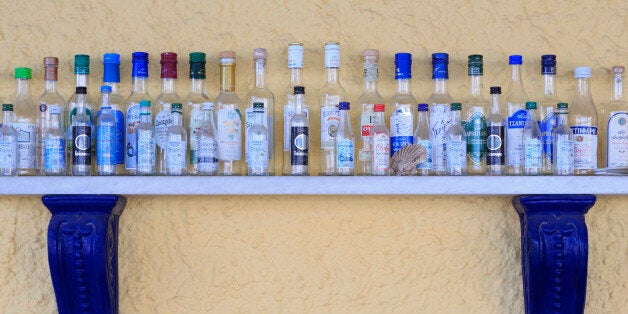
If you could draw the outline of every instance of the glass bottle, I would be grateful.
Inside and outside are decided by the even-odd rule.
[[[67,153],[66,160],[71,161],[73,160],[72,137],[72,122],[77,113],[78,96],[75,91],[69,99],[65,109],[64,124],[67,128],[66,132],[67,136],[66,141],[66,155]],[[85,87],[87,91],[90,69],[90,55],[78,54],[74,58],[74,71],[76,79],[76,87]],[[86,113],[90,120],[92,129],[90,136],[95,133],[94,125],[96,120],[94,115],[93,98],[87,93],[82,96],[84,99]],[[72,162],[68,162],[68,172],[72,174]]]
[[[284,105],[283,118],[283,166],[282,175],[290,175],[292,170],[291,157],[291,131],[290,122],[295,113],[296,109],[294,91],[294,86],[304,86],[302,80],[303,58],[303,44],[298,42],[289,43],[288,50],[288,66],[290,73],[291,83],[285,95],[286,97]],[[309,107],[304,103],[302,109],[306,116],[309,116]]]
[[[43,136],[43,175],[58,175],[62,176],[66,174],[66,136],[62,125],[63,121],[62,114],[62,108],[63,101],[57,105],[51,105],[47,107],[47,112],[49,115],[48,126]]]
[[[302,86],[294,86],[295,113],[290,120],[290,140],[291,146],[290,150],[291,160],[291,168],[290,175],[301,176],[309,176],[309,146],[310,142],[309,137],[309,116],[303,109],[305,106],[304,102],[305,94],[305,88]]]
[[[82,86],[76,87],[75,96],[77,96],[75,112],[77,113],[73,116],[71,127],[72,162],[71,174],[75,176],[90,176],[92,171],[93,137],[93,126],[91,118],[87,112],[86,98],[87,88]]]
[[[371,170],[371,175],[376,176],[388,176],[390,173],[390,148],[391,146],[390,133],[385,123],[385,104],[375,104],[374,106],[375,118],[373,126],[370,134],[372,146],[371,147],[371,163],[372,161]]]
[[[215,101],[217,108],[217,130],[218,142],[219,164],[219,175],[241,175],[242,167],[241,163],[242,155],[242,104],[240,99],[235,93],[235,80],[236,54],[232,51],[223,51],[219,53],[220,67],[220,93]]]
[[[524,160],[523,175],[539,175],[543,174],[542,169],[543,164],[542,159],[542,151],[543,147],[542,142],[542,134],[539,127],[537,119],[537,102],[526,102],[526,119],[522,136],[522,145],[524,152]]]
[[[528,98],[523,86],[521,75],[522,55],[511,55],[509,58],[509,64],[511,67],[511,79],[509,83],[508,92],[505,96],[505,100],[507,111],[506,140],[506,173],[510,175],[521,175],[523,172],[523,155],[522,136],[526,118],[525,103]]]
[[[416,175],[431,175],[432,169],[432,152],[433,148],[432,143],[430,140],[429,113],[428,115],[429,105],[425,103],[421,103],[417,105],[418,114],[417,115],[417,125],[414,134],[414,144],[422,146],[426,150],[427,156],[427,160],[421,163],[416,166],[417,171]]]
[[[335,139],[340,117],[338,106],[340,102],[345,100],[346,96],[345,90],[341,85],[339,79],[340,53],[340,44],[337,42],[327,42],[325,45],[325,65],[327,73],[327,80],[325,86],[321,89],[320,96],[320,164],[319,175],[335,175],[335,146],[336,148]]]
[[[538,104],[538,109],[540,116],[538,122],[540,130],[542,134],[543,154],[543,174],[546,175],[552,174],[553,132],[557,122],[554,106],[561,101],[558,99],[555,87],[556,67],[556,55],[543,55],[541,58],[541,73],[543,77],[544,85],[544,91],[543,96]]]
[[[17,146],[18,139],[17,133],[13,126],[14,121],[13,104],[2,104],[3,118],[3,122],[0,126],[0,176],[12,176],[17,175],[17,161],[18,157]]]
[[[109,100],[112,92],[111,86],[104,85],[100,87],[102,95],[100,108],[98,114],[96,130],[96,151],[97,171],[98,175],[117,175],[117,146],[121,143],[118,143],[118,122],[114,116],[112,108],[109,104]]]
[[[211,102],[205,102],[202,107],[203,111],[203,118],[202,123],[199,129],[197,138],[198,142],[197,147],[197,163],[198,175],[208,175],[215,176],[218,172],[218,145],[216,139],[216,128],[214,122],[214,112],[213,114],[214,104]]]
[[[558,103],[557,108],[558,112],[557,117],[557,124],[554,130],[553,143],[552,147],[554,151],[552,155],[553,159],[553,175],[574,175],[574,136],[568,124],[568,103]]]
[[[155,116],[154,121],[156,148],[157,173],[162,174],[166,174],[166,163],[165,152],[168,141],[167,136],[168,128],[173,125],[174,120],[172,116],[172,103],[181,103],[181,99],[176,92],[177,66],[177,54],[173,52],[165,52],[161,54],[161,69],[162,89],[160,94],[155,100],[156,106],[158,111]]]
[[[350,102],[339,102],[340,119],[336,135],[336,162],[335,160],[336,168],[336,175],[350,176],[354,175],[355,138],[352,129],[350,118]]]
[[[265,85],[267,50],[264,48],[257,48],[253,50],[253,55],[255,74],[255,87],[248,93],[247,98],[246,118],[245,122],[246,130],[250,128],[254,119],[255,113],[253,106],[254,102],[259,102],[263,103],[263,108],[257,108],[262,110],[264,125],[268,132],[268,148],[266,149],[268,161],[268,175],[275,175],[274,154],[274,95]]]
[[[187,144],[187,136],[185,128],[182,125],[182,103],[173,103],[171,109],[173,124],[169,126],[167,132],[167,140],[165,154],[163,163],[166,165],[166,172],[161,174],[170,175],[186,175],[187,170],[186,166]]]
[[[132,52],[132,91],[127,100],[126,113],[126,121],[125,144],[124,148],[126,153],[125,156],[125,166],[126,174],[131,175],[135,175],[137,171],[137,143],[138,143],[136,130],[140,123],[140,100],[148,100],[150,105],[151,98],[146,89],[146,83],[148,79],[148,72],[149,54],[145,52]],[[152,119],[152,114],[148,117]]]
[[[612,66],[613,84],[613,96],[610,102],[602,107],[602,115],[603,119],[601,125],[605,129],[603,133],[606,139],[600,142],[602,155],[604,161],[602,164],[609,168],[623,168],[628,167],[628,102],[623,100],[623,82],[624,66]]]
[[[139,103],[140,112],[139,117],[139,123],[136,127],[136,140],[135,147],[137,148],[136,161],[136,175],[155,175],[156,171],[156,153],[155,130],[152,122],[151,103],[149,100],[140,100]]]
[[[450,104],[453,100],[448,91],[448,54],[444,53],[434,53],[432,56],[434,90],[427,101],[430,106],[430,115],[429,119],[430,123],[431,135],[430,139],[433,146],[432,158],[433,162],[433,175],[443,175],[447,173],[447,163],[445,141],[446,132],[452,123],[451,121]]]
[[[486,144],[487,136],[487,118],[489,107],[489,101],[483,97],[482,92],[483,87],[482,83],[483,71],[483,55],[468,55],[468,73],[470,80],[470,95],[464,102],[465,112],[465,120],[464,125],[467,137],[467,174],[472,175],[482,175],[486,173],[486,166],[487,148]]]
[[[572,110],[569,116],[571,129],[574,135],[574,171],[575,175],[591,175],[597,167],[597,126],[598,120],[597,115],[597,111],[592,98],[589,82],[591,75],[591,69],[588,67],[577,67],[575,70],[575,77],[578,81],[577,91],[572,102]]]
[[[451,122],[444,136],[445,143],[446,171],[448,175],[466,175],[466,170],[467,142],[465,129],[461,123],[461,103],[452,103],[450,108],[451,114]]]
[[[246,132],[246,149],[247,175],[252,176],[265,176],[269,175],[269,132],[266,126],[267,121],[265,118],[264,102],[253,102],[253,117],[247,121],[252,121],[251,125]],[[247,113],[247,120],[248,118],[248,111]]]
[[[504,151],[505,149],[504,118],[501,113],[500,103],[501,87],[499,86],[490,86],[490,92],[492,100],[491,113],[487,120],[487,175],[503,175],[505,172],[505,156]]]
[[[103,55],[103,86],[108,86],[111,88],[111,92],[108,96],[108,103],[110,110],[115,122],[115,151],[113,157],[116,169],[114,174],[123,173],[125,166],[124,157],[125,159],[125,123],[123,111],[125,110],[126,105],[126,101],[119,91],[120,75],[120,55],[115,53],[107,53]],[[100,108],[103,106],[103,99],[101,98]],[[97,115],[101,115],[99,111]]]
[[[49,111],[51,106],[58,106],[62,111],[65,104],[65,99],[57,92],[58,68],[59,60],[55,57],[46,57],[43,59],[44,67],[45,92],[38,98],[39,108],[39,113],[37,123],[37,137],[38,141],[37,146],[37,168],[40,174],[45,174],[46,171],[44,163],[44,135],[51,126],[51,114]],[[53,127],[59,127],[60,130],[64,131],[64,125],[58,126]],[[65,113],[61,112],[59,118],[63,119]],[[65,146],[62,151],[65,153]],[[65,155],[63,160],[65,163]],[[65,145],[65,140],[63,142]]]
[[[409,53],[397,53],[395,56],[395,67],[396,65],[395,79],[397,82],[397,90],[390,100],[393,111],[390,116],[390,156],[394,155],[402,147],[413,143],[414,120],[412,108],[416,105],[416,101],[411,92],[411,82],[412,74],[411,70],[412,60],[412,55]]]
[[[187,130],[189,138],[189,161],[187,169],[188,174],[192,175],[198,173],[198,139],[201,125],[203,121],[204,113],[203,115],[202,105],[210,100],[206,93],[205,85],[206,73],[206,54],[202,52],[193,52],[189,54],[189,60],[190,70],[189,74],[190,82],[190,91],[187,97],[187,101],[184,112],[185,121],[184,125],[188,125]]]
[[[362,107],[362,111],[360,117],[360,128],[361,134],[360,139],[358,156],[357,171],[357,175],[370,175],[371,158],[370,153],[371,149],[370,136],[370,131],[373,125],[375,116],[373,108],[374,104],[384,103],[384,100],[378,91],[378,69],[379,51],[375,49],[368,49],[363,51],[363,56],[364,90],[357,101]]]
[[[31,78],[31,69],[20,67],[15,69],[15,78],[17,82],[16,87],[16,94],[14,102],[15,112],[15,119],[13,126],[17,134],[17,138],[18,144],[17,149],[18,159],[17,163],[18,175],[36,175],[36,150],[37,146],[36,135],[36,120],[37,116],[36,111],[37,110],[30,91],[28,82]]]

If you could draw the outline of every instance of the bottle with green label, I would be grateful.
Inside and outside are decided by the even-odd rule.
[[[14,101],[15,111],[15,120],[13,126],[17,134],[17,152],[18,158],[17,163],[18,175],[36,175],[36,150],[37,146],[36,139],[37,136],[36,131],[36,108],[30,91],[28,82],[31,78],[31,68],[19,67],[15,69],[15,78],[17,82],[16,89],[16,96]]]
[[[483,87],[482,83],[483,71],[483,55],[474,54],[468,56],[468,73],[470,81],[470,96],[464,101],[465,115],[464,127],[467,135],[467,174],[472,175],[482,175],[486,173],[487,142],[487,118],[489,105],[489,101],[483,97],[482,91]]]
[[[189,147],[188,153],[189,161],[187,168],[188,174],[193,175],[198,174],[198,139],[201,125],[203,121],[203,112],[202,105],[211,100],[206,94],[205,80],[206,78],[206,54],[202,52],[193,52],[189,54],[189,61],[190,69],[189,73],[190,83],[190,91],[187,97],[187,102],[183,111],[185,119],[183,123],[187,128]]]

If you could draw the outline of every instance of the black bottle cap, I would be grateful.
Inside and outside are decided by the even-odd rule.
[[[304,94],[305,88],[302,86],[295,86],[294,88],[294,92],[295,96],[297,94]]]
[[[501,87],[499,86],[491,86],[490,89],[490,94],[501,94]]]
[[[87,94],[87,88],[82,86],[78,86],[77,88],[76,86],[76,94],[85,94],[83,95]]]

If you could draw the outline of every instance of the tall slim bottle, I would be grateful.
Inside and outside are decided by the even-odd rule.
[[[62,176],[66,174],[66,137],[64,129],[62,125],[63,121],[62,114],[63,102],[59,103],[61,104],[48,106],[47,111],[49,115],[48,127],[43,136],[43,169],[42,174],[47,175],[53,175]]]
[[[266,123],[264,105],[262,101],[253,103],[254,114],[252,118],[252,125],[246,130],[246,147],[247,175],[252,176],[265,176],[269,175],[269,143],[269,132],[265,125]]]
[[[427,155],[427,159],[421,163],[416,166],[417,171],[416,175],[431,175],[433,167],[432,154],[433,146],[430,140],[430,136],[429,113],[429,104],[421,103],[417,105],[418,114],[417,112],[417,125],[414,134],[414,143],[423,147],[426,151]]]
[[[396,69],[395,78],[397,82],[397,90],[390,100],[390,103],[393,111],[390,116],[390,155],[391,157],[404,146],[413,144],[414,118],[412,109],[416,104],[416,100],[412,94],[411,87],[412,71],[411,73],[412,57],[411,53],[397,53],[395,56],[395,63]]]
[[[290,144],[291,168],[290,175],[301,176],[309,176],[309,148],[310,144],[309,127],[309,116],[303,109],[305,105],[305,94],[303,86],[295,86],[294,89],[295,112],[290,121]]]
[[[158,110],[154,119],[154,129],[155,127],[157,173],[162,174],[166,174],[165,153],[167,142],[167,136],[168,128],[173,125],[172,111],[171,107],[173,103],[181,103],[181,99],[176,92],[176,86],[175,82],[177,78],[177,54],[173,52],[165,52],[161,54],[161,68],[162,90],[160,94],[155,100],[156,105],[154,109]]]
[[[15,78],[17,82],[16,89],[16,94],[14,102],[15,110],[15,121],[12,125],[16,131],[18,140],[17,149],[18,159],[17,163],[18,175],[37,175],[36,164],[36,155],[37,142],[36,138],[37,134],[36,128],[37,110],[30,91],[28,82],[31,78],[31,69],[20,67],[15,69]]]
[[[371,175],[376,176],[388,176],[390,173],[390,148],[391,146],[390,133],[385,123],[385,104],[375,104],[374,107],[375,117],[374,124],[371,130],[371,144],[372,142],[371,151]]]
[[[336,168],[336,175],[350,176],[354,175],[355,157],[355,143],[354,132],[353,134],[350,118],[350,102],[339,102],[340,118],[336,135],[336,162],[335,160]]]
[[[255,118],[255,110],[252,105],[256,102],[263,102],[263,108],[257,108],[262,110],[264,126],[268,132],[268,149],[266,150],[268,154],[268,175],[275,175],[274,132],[274,95],[265,85],[267,50],[264,48],[256,48],[253,52],[253,56],[255,75],[255,87],[247,94],[247,102],[245,126],[247,131],[251,127]]]
[[[624,66],[612,66],[613,84],[613,96],[610,102],[602,107],[602,121],[601,126],[606,129],[601,133],[605,135],[605,140],[600,141],[603,161],[602,164],[609,168],[619,168],[628,167],[628,103],[623,98],[623,82]]]
[[[146,83],[148,79],[148,72],[149,54],[145,52],[132,52],[132,91],[127,101],[125,121],[126,127],[125,138],[126,138],[124,147],[125,153],[125,170],[128,175],[135,175],[137,171],[137,154],[138,150],[137,143],[137,134],[136,130],[140,123],[140,101],[145,100],[150,102],[152,98],[148,93],[146,89]],[[151,124],[152,126],[152,114],[151,117]]]
[[[78,96],[75,91],[68,100],[65,111],[64,119],[64,124],[67,128],[66,132],[67,136],[66,143],[67,147],[66,148],[68,164],[68,172],[71,172],[72,160],[72,123],[77,111],[77,106]],[[76,79],[76,87],[83,87],[88,88],[88,82],[90,71],[90,55],[78,54],[74,58],[74,71]],[[96,121],[94,103],[93,99],[87,92],[83,97],[84,99],[86,114],[90,117],[92,129],[90,134],[95,134],[95,130],[93,127]]]
[[[205,82],[206,76],[206,54],[202,52],[193,52],[189,54],[189,61],[190,69],[189,73],[190,83],[190,91],[187,97],[187,102],[183,111],[185,119],[183,123],[187,128],[189,147],[188,153],[189,159],[187,170],[188,174],[193,175],[198,173],[198,139],[201,125],[203,122],[203,116],[202,104],[211,100],[206,94]]]
[[[592,98],[589,81],[591,77],[591,69],[588,67],[577,67],[574,72],[574,76],[578,81],[577,91],[572,102],[571,114],[569,116],[571,128],[575,138],[574,151],[574,169],[575,175],[591,175],[597,168],[597,144],[598,140],[597,135],[598,128],[597,126],[598,120],[597,111]]]
[[[379,51],[375,49],[368,49],[363,51],[363,62],[364,90],[357,101],[362,107],[362,111],[360,117],[360,137],[359,148],[356,169],[357,175],[370,175],[371,171],[371,159],[370,150],[371,152],[370,131],[374,122],[375,113],[373,108],[374,104],[384,103],[384,98],[378,93],[378,69]]]
[[[136,161],[136,170],[135,174],[140,175],[156,175],[156,148],[154,127],[152,122],[151,103],[148,99],[139,101],[140,111],[139,117],[141,122],[136,127],[136,140],[135,147],[137,148]]]
[[[538,111],[540,115],[538,122],[541,134],[542,134],[543,156],[543,167],[542,171],[544,175],[552,174],[553,135],[553,131],[557,124],[557,118],[555,110],[556,103],[562,102],[558,99],[555,87],[556,67],[556,55],[543,55],[541,58],[541,73],[543,77],[544,85],[544,94],[538,104]]]
[[[218,142],[219,164],[219,175],[224,175],[228,176],[237,175],[241,175],[243,166],[241,162],[242,156],[242,138],[243,134],[242,117],[242,103],[239,97],[235,93],[235,77],[236,55],[234,51],[223,51],[219,53],[220,71],[220,92],[215,101],[217,108],[217,128]]]
[[[90,176],[92,172],[93,140],[93,130],[94,130],[91,118],[87,112],[87,105],[85,100],[87,92],[87,87],[78,86],[75,93],[77,97],[75,114],[72,120],[71,128],[71,141],[72,151],[71,174],[75,176]]]
[[[501,86],[491,86],[490,89],[491,98],[492,98],[491,112],[487,122],[487,175],[503,175],[505,172],[505,145],[504,141],[505,137],[505,122],[501,112],[500,104]]]
[[[108,105],[111,107],[110,111],[114,118],[115,122],[115,150],[114,160],[116,167],[116,174],[123,173],[125,166],[124,167],[125,149],[125,128],[124,112],[126,105],[126,101],[119,91],[120,75],[120,55],[115,53],[107,53],[103,55],[103,65],[104,69],[103,74],[103,86],[108,86],[111,88],[111,92],[108,96]],[[103,104],[101,97],[101,108]],[[97,114],[100,115],[100,110]]]
[[[102,94],[96,128],[96,151],[97,173],[99,175],[117,175],[117,165],[116,154],[118,151],[117,146],[121,144],[118,142],[117,131],[118,124],[111,107],[109,101],[112,90],[111,86],[104,85],[100,87]]]
[[[444,53],[434,53],[432,56],[434,90],[427,101],[430,106],[430,119],[431,139],[433,147],[433,175],[444,175],[447,171],[447,165],[445,141],[445,135],[451,124],[451,119],[450,104],[453,100],[448,91],[447,83],[448,81],[448,54]]]
[[[290,73],[291,84],[286,92],[283,111],[283,158],[282,175],[290,175],[292,171],[291,156],[291,131],[290,122],[296,111],[294,88],[296,86],[304,86],[302,81],[303,57],[303,44],[298,42],[289,43],[288,50],[288,66]],[[304,100],[302,111],[309,117],[309,108]]]
[[[62,125],[64,114],[63,109],[65,105],[65,99],[57,92],[58,68],[59,62],[57,57],[47,57],[43,58],[44,68],[45,92],[38,98],[39,112],[37,123],[37,137],[38,141],[37,146],[37,168],[40,174],[45,174],[44,155],[44,135],[51,126],[51,114],[49,110],[51,106],[58,106],[61,111],[59,115]],[[64,125],[59,126],[62,131],[64,130]],[[63,151],[65,154],[65,146]]]
[[[506,173],[510,175],[521,175],[523,172],[523,156],[524,152],[522,142],[523,129],[525,124],[526,118],[525,103],[528,98],[523,86],[521,75],[522,55],[511,55],[509,58],[509,64],[511,67],[511,78],[509,84],[508,91],[505,97],[507,121],[506,128]]]
[[[522,145],[524,152],[524,162],[523,175],[539,175],[543,174],[542,169],[543,162],[542,149],[543,149],[542,140],[542,135],[537,120],[537,102],[526,102],[526,120],[522,137]]]
[[[338,108],[339,102],[344,101],[346,97],[344,88],[341,85],[339,79],[340,53],[340,44],[337,42],[327,42],[325,45],[325,65],[327,73],[327,80],[325,86],[321,89],[320,96],[320,164],[319,175],[335,175],[335,145],[336,132],[340,118],[340,114]]]
[[[574,175],[574,136],[568,124],[568,103],[558,103],[557,106],[557,125],[554,130],[553,143],[552,147],[554,151],[552,155],[553,159],[552,163],[553,167],[553,175]]]
[[[486,173],[486,164],[487,148],[486,144],[487,134],[487,115],[489,115],[489,101],[483,97],[482,92],[483,87],[482,83],[483,71],[483,55],[468,55],[468,73],[470,80],[470,96],[464,101],[465,111],[465,120],[464,127],[466,132],[467,146],[467,158],[466,156],[467,167],[466,172],[470,175],[481,175]]]
[[[18,157],[17,148],[18,136],[13,126],[14,121],[13,104],[2,104],[3,118],[3,122],[0,126],[0,176],[12,176],[17,175],[17,161]]]

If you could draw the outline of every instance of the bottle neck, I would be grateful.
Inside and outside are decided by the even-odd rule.
[[[220,92],[235,92],[235,64],[220,64]]]
[[[17,79],[16,93],[16,97],[18,95],[24,96],[28,96],[30,92],[29,89],[28,80],[26,79]]]
[[[330,84],[337,84],[339,80],[339,68],[326,68],[327,70],[327,83]]]
[[[14,119],[14,112],[12,111],[5,111],[3,112],[4,116],[3,121],[3,126],[12,127]]]
[[[623,77],[620,73],[619,75],[615,75],[613,79],[613,87],[614,85],[613,94],[613,101],[621,101],[623,97]]]
[[[150,109],[150,107],[146,107],[149,109],[141,109],[143,110],[141,114],[140,115],[140,122],[143,124],[152,124],[151,121],[151,116],[149,111]]]
[[[87,95],[83,94],[77,94],[77,115],[80,114],[84,114],[86,113],[85,96]]]
[[[56,93],[56,87],[57,81],[55,80],[46,80],[45,83],[45,92],[48,93]]]
[[[291,82],[291,86],[298,86],[302,85],[302,72],[301,74],[302,68],[291,68],[290,71]]]
[[[587,96],[587,97],[591,95],[590,91],[589,78],[578,78],[578,82],[577,93],[578,96]]]
[[[410,94],[411,92],[411,79],[398,79],[397,82],[397,93],[400,94]]]
[[[543,75],[544,83],[544,95],[547,97],[556,97],[555,84],[555,75],[553,74],[545,74]]]
[[[491,114],[500,114],[500,104],[499,106],[500,100],[500,94],[491,94],[492,102]]]
[[[295,94],[295,113],[301,113],[302,111],[303,105],[303,101],[304,95],[302,94]]]
[[[558,119],[557,124],[560,125],[568,125],[568,111],[564,109],[559,109],[558,112]]]
[[[203,125],[213,125],[213,110],[208,109],[204,109],[203,112]]]
[[[172,111],[171,114],[173,122],[173,125],[182,125],[182,121],[181,116],[182,118],[182,113],[179,111]]]
[[[76,74],[76,85],[77,87],[81,86],[83,87],[87,87],[88,81],[88,75],[86,74]]]
[[[101,107],[104,107],[109,105],[109,98],[110,94],[108,93],[103,93],[102,96],[102,100]],[[105,109],[103,108],[103,112],[108,109]]]
[[[111,114],[111,108],[109,107],[103,107],[102,110],[101,115],[110,114]]]
[[[364,88],[366,92],[373,93],[377,93],[378,83],[378,63],[366,62],[363,64],[364,70]]]
[[[452,127],[454,125],[458,125],[461,120],[461,111],[459,110],[454,110],[456,111],[451,111],[451,116],[452,118],[451,123]]]
[[[146,82],[147,78],[146,77],[142,77],[134,76],[132,80],[132,84],[133,92],[134,93],[146,94]]]
[[[257,125],[261,125],[265,124],[263,122],[264,110],[260,108],[261,109],[254,109],[255,115],[255,122],[253,122]]]
[[[384,125],[385,120],[384,117],[384,112],[375,112],[374,117],[374,125]]]
[[[118,94],[119,87],[119,83],[117,82],[103,82],[103,85],[106,86],[110,86],[112,90],[111,93],[112,94]]]
[[[482,75],[471,75],[469,76],[470,80],[470,93],[472,97],[474,97],[478,98],[481,96],[482,86]]]
[[[190,82],[190,92],[191,94],[195,94],[204,95],[205,93],[204,87],[205,85],[205,79],[196,78],[192,78]]]
[[[448,80],[444,78],[438,78],[434,79],[434,93],[437,94],[447,94],[447,86]]]
[[[511,82],[521,82],[521,74],[520,69],[521,71],[521,65],[517,64],[513,64],[512,66],[511,64]]]
[[[255,84],[256,88],[264,88],[265,86],[266,61],[265,59],[257,59],[254,64],[255,68]]]
[[[176,93],[175,86],[175,79],[173,78],[163,78],[162,81],[162,94],[172,94]]]
[[[50,117],[50,129],[61,129],[62,127],[60,114],[51,114]]]

